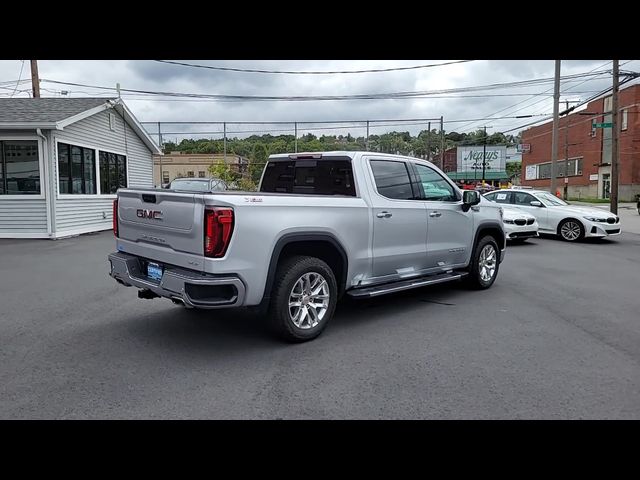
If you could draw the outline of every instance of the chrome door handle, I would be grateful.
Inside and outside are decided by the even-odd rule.
[[[432,217],[440,217],[442,215],[441,213],[436,211],[433,211],[429,213],[429,216]]]
[[[375,215],[379,218],[390,218],[392,215],[392,213],[385,211],[381,212],[380,212]]]

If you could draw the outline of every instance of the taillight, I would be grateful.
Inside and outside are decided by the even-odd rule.
[[[115,237],[119,237],[118,226],[118,201],[116,198],[113,202],[113,230]]]
[[[220,258],[224,256],[230,241],[233,230],[234,222],[234,216],[233,209],[220,207],[206,207],[204,215],[204,255],[208,257]]]

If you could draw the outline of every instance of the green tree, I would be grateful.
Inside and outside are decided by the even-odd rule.
[[[522,163],[520,162],[508,162],[510,163],[506,163],[506,172],[509,177],[510,177],[521,172],[522,168]]]
[[[240,179],[241,175],[237,172],[232,169],[230,165],[222,162],[212,164],[207,168],[212,177],[218,178],[228,183],[233,183]]]
[[[253,149],[252,155],[249,164],[249,174],[252,181],[257,183],[260,179],[263,170],[268,158],[269,153],[266,145],[262,143],[255,143]]]

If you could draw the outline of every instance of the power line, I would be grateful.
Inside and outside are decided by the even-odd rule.
[[[516,103],[505,108],[499,110],[490,115],[489,117],[510,109],[519,105],[527,102],[533,98],[530,98]],[[510,113],[515,113],[524,109],[529,108],[533,106],[546,100],[547,99],[542,99],[530,104],[522,107]],[[581,82],[576,85],[569,87],[564,91],[569,90],[590,81],[599,79],[596,77],[591,78]],[[595,71],[608,65],[612,61],[608,61],[603,64],[596,67],[588,72],[586,73],[592,73]],[[551,91],[554,88],[552,87],[541,93],[546,93]],[[461,128],[463,129],[467,127],[466,125]],[[599,74],[605,73],[609,73],[607,72],[602,72]],[[476,122],[472,122],[468,125],[470,125]]]
[[[613,90],[613,87],[608,87],[608,88],[593,96],[589,98],[570,108],[569,110],[574,110],[579,107],[592,101],[608,93]],[[523,128],[534,125],[542,121],[547,120],[551,118],[549,115],[546,119],[539,120],[504,131],[501,133],[506,133]],[[633,78],[628,78],[618,83],[620,87],[621,86],[633,80]]]
[[[415,98],[439,94],[492,90],[502,88],[521,88],[546,83],[553,80],[553,78],[542,78],[522,81],[502,83],[429,91],[411,91],[365,94],[310,96],[264,96],[208,94],[168,92],[131,89],[119,89],[124,92],[171,97],[196,98],[203,98],[221,100],[250,101],[315,101],[338,100],[359,100],[382,99]],[[111,91],[117,91],[112,87],[100,86],[58,81],[47,79],[40,80],[45,82]],[[576,74],[563,77],[564,79],[581,78],[594,74],[586,74]]]
[[[18,82],[17,81],[14,89],[10,97],[11,98],[15,95],[16,91],[22,77],[22,74],[24,66],[24,60],[22,60],[22,62],[19,75]]]
[[[369,73],[375,73],[421,69],[471,62],[475,60],[461,60],[435,64],[429,64],[381,69],[356,70],[340,71],[281,71],[271,70],[249,69],[194,64],[183,62],[160,60],[153,60],[156,62],[195,68],[248,73],[277,74],[304,75],[356,74]]]

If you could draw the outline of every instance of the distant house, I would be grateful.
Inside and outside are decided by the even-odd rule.
[[[228,153],[225,158],[225,154],[197,154],[175,151],[162,155],[154,155],[154,184],[160,187],[160,181],[164,185],[179,177],[186,177],[207,178],[211,176],[208,170],[211,165],[225,162],[230,165],[231,169],[239,173],[246,173],[248,166],[248,159],[239,155]]]
[[[153,154],[161,153],[157,146],[124,103],[117,99],[93,98],[19,98],[15,99],[0,99],[0,238],[57,238],[108,229],[112,228],[112,205],[117,189],[123,187],[153,187]]]

